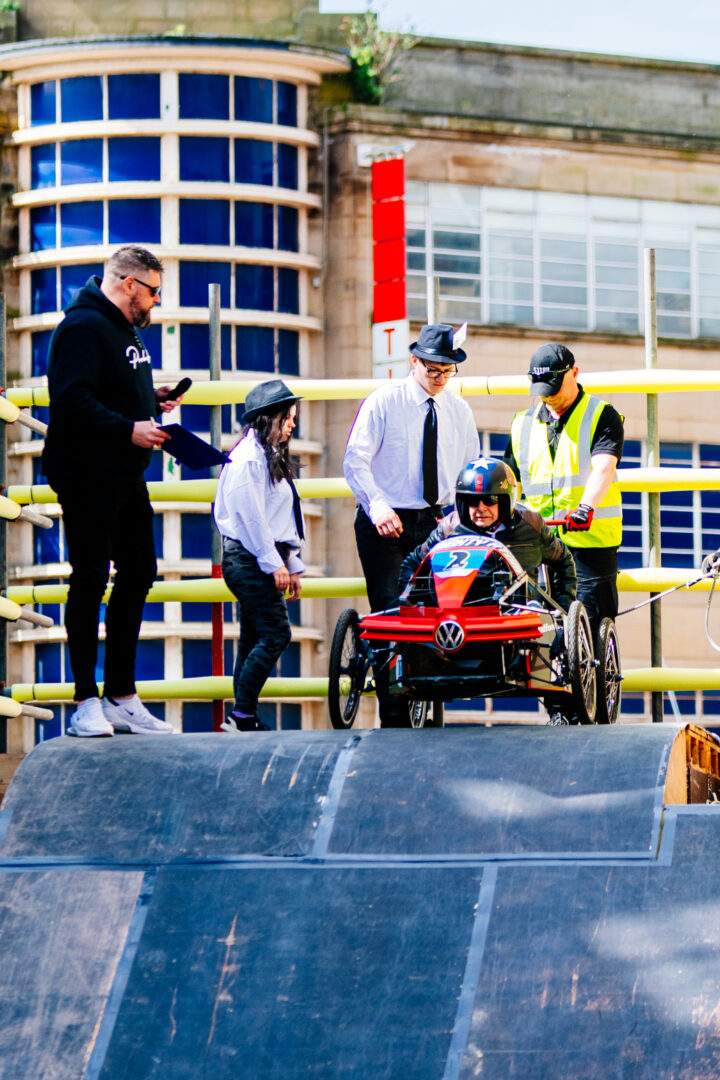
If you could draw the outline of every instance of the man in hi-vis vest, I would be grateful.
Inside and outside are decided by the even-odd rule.
[[[563,519],[564,542],[571,548],[577,566],[578,596],[587,609],[594,635],[603,617],[616,618],[618,607],[617,580],[617,555],[622,533],[621,497],[615,471],[621,459],[624,439],[623,418],[611,405],[589,394],[577,383],[578,369],[572,352],[562,344],[551,343],[541,346],[532,356],[529,372],[531,394],[540,396],[542,402],[515,416],[505,457],[521,483],[524,501],[546,519]]]

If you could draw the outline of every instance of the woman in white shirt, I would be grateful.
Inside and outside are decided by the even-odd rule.
[[[293,482],[293,470],[288,447],[296,422],[297,400],[282,380],[276,379],[258,384],[246,396],[244,418],[245,428],[219,478],[213,516],[223,539],[222,571],[224,580],[239,602],[240,636],[234,674],[235,705],[222,726],[225,731],[269,730],[257,717],[258,695],[273,667],[291,641],[291,631],[285,597],[297,600],[301,591],[300,575],[306,570],[300,556],[304,532],[300,503]]]

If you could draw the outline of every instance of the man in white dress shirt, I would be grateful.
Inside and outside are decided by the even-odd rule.
[[[357,500],[355,529],[358,551],[367,585],[371,611],[381,611],[397,604],[399,571],[404,558],[428,537],[446,507],[454,505],[455,480],[463,466],[479,455],[479,439],[470,407],[459,395],[443,391],[466,356],[452,327],[445,324],[425,325],[410,348],[412,369],[405,379],[390,380],[362,403],[350,434],[343,462],[343,473]],[[381,685],[377,688],[382,726],[407,726],[407,712],[388,700]]]

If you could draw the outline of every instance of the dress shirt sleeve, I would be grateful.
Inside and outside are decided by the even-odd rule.
[[[480,443],[479,434],[476,428],[474,417],[471,410],[468,405],[466,421],[465,450],[466,455],[465,463],[476,459],[480,454]]]
[[[299,551],[293,550],[290,554],[288,560],[287,567],[289,574],[302,574],[306,572],[306,567],[299,555]]]
[[[361,405],[350,433],[343,461],[343,474],[353,493],[367,515],[374,523],[384,514],[392,509],[375,482],[372,469],[373,458],[382,443],[385,427],[385,417],[381,402],[369,398]]]
[[[239,542],[257,558],[260,569],[265,573],[272,573],[283,566],[283,562],[275,546],[275,542],[267,524],[265,508],[265,486],[268,466],[258,461],[244,461],[227,465],[230,472],[224,487],[224,497],[226,508],[233,516]]]

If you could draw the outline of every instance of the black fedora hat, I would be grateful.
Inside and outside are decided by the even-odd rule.
[[[417,341],[412,343],[409,347],[411,354],[422,359],[437,363],[462,363],[468,355],[460,348],[453,349],[454,328],[447,324],[430,324],[422,327]]]
[[[243,422],[248,423],[263,413],[279,411],[283,407],[303,399],[299,396],[294,395],[283,381],[279,379],[275,379],[262,382],[253,387],[246,395]]]

